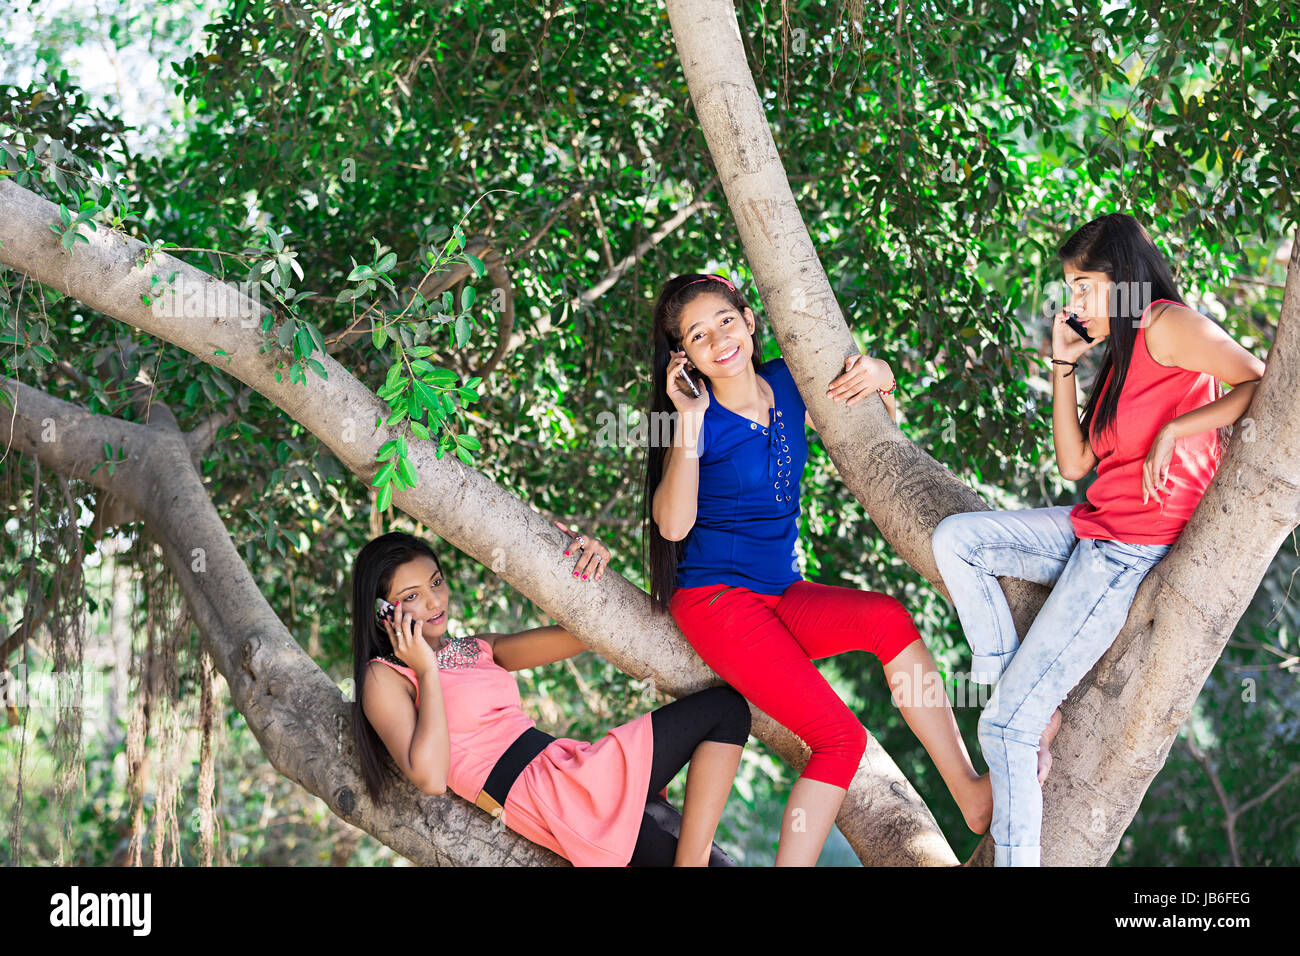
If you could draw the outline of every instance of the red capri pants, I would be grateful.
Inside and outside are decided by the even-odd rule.
[[[864,650],[876,655],[884,665],[920,636],[908,610],[889,595],[803,581],[795,581],[780,595],[761,594],[743,587],[720,585],[676,589],[670,601],[670,613],[702,659],[723,679],[757,707],[801,738],[813,752],[800,776],[847,788],[866,748],[867,731],[811,662],[852,650]]]

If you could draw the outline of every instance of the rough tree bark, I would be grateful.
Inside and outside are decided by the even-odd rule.
[[[47,226],[58,220],[57,206],[10,182],[0,180],[0,262],[111,317],[181,347],[259,391],[314,434],[367,486],[376,471],[375,454],[393,431],[373,424],[386,415],[385,404],[329,356],[322,357],[328,380],[309,374],[304,386],[274,381],[275,364],[284,357],[279,349],[260,354],[262,308],[204,272],[163,253],[141,268],[135,261],[145,248],[137,241],[100,229],[70,257]],[[215,574],[190,572],[186,544],[221,554],[215,525],[206,538],[179,538],[169,563],[191,601],[210,652],[276,769],[324,799],[343,819],[378,836],[419,862],[475,862],[518,862],[515,846],[495,856],[463,841],[480,840],[488,818],[456,798],[443,797],[471,814],[439,821],[400,845],[392,842],[411,823],[409,802],[390,812],[374,809],[361,790],[348,734],[339,734],[341,694],[294,644],[275,617],[252,613],[249,595],[217,587],[220,580],[239,580],[242,565]],[[607,574],[598,588],[573,580],[558,557],[561,534],[522,501],[452,457],[437,460],[431,442],[409,441],[419,487],[394,494],[394,504],[482,563],[500,568],[502,578],[626,673],[653,680],[658,688],[677,697],[717,681],[667,616],[652,615],[648,595],[615,574]],[[875,739],[871,739],[838,822],[864,864],[951,865],[957,860],[922,800]],[[175,270],[179,289],[209,289],[203,300],[224,305],[197,318],[167,318],[142,302],[154,274],[163,279]],[[799,739],[756,710],[753,732],[799,769],[808,755]],[[426,809],[437,797],[418,801]]]
[[[1300,237],[1296,234],[1279,326],[1265,375],[1249,411],[1254,427],[1237,430],[1224,463],[1180,540],[1141,586],[1125,627],[1107,654],[1062,705],[1063,725],[1053,749],[1055,761],[1044,792],[1043,864],[1102,865],[1110,858],[1221,651],[1282,542],[1300,521],[1300,411],[1296,398],[1300,380]],[[842,371],[845,356],[857,351],[794,199],[753,81],[731,0],[667,0],[670,23],[698,118],[731,208],[765,309],[813,420],[844,482],[902,558],[943,591],[931,548],[932,529],[948,514],[988,508],[975,493],[900,433],[878,401],[845,408],[826,399],[825,386]],[[1048,591],[1024,581],[1001,580],[1022,637]],[[991,842],[984,839],[970,862],[991,863]]]
[[[326,801],[343,817],[414,861],[434,865],[539,865],[563,863],[556,855],[506,830],[494,828],[492,820],[472,805],[456,798],[424,796],[415,787],[395,787],[391,801],[376,809],[367,798],[353,749],[350,706],[336,686],[294,641],[261,594],[224,527],[192,462],[189,446],[168,408],[154,399],[148,426],[96,414],[6,378],[0,378],[15,407],[0,414],[0,441],[39,459],[43,467],[109,491],[132,509],[161,547],[164,561],[176,579],[216,667],[226,679],[233,700],[276,769]],[[90,469],[102,458],[105,443],[126,453],[111,475],[107,468]]]

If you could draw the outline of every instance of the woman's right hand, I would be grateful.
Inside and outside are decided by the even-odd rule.
[[[420,674],[437,669],[436,655],[422,634],[423,621],[416,618],[410,613],[404,613],[400,601],[394,608],[392,620],[385,623],[395,655],[405,664]]]
[[[1085,340],[1066,324],[1066,319],[1070,313],[1063,309],[1055,318],[1053,328],[1053,358],[1069,362],[1077,362],[1080,357],[1089,350],[1103,341],[1105,337],[1096,337],[1091,343]]]
[[[702,415],[709,405],[709,392],[702,382],[695,380],[700,393],[699,398],[691,395],[681,377],[684,368],[690,364],[683,349],[670,352],[671,357],[667,370],[667,394],[680,414],[694,413]]]

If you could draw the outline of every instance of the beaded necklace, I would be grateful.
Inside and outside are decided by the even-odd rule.
[[[475,639],[468,637],[448,637],[446,645],[435,653],[439,669],[462,669],[475,666],[481,654],[481,648]],[[383,659],[402,667],[409,667],[394,654],[380,655]]]

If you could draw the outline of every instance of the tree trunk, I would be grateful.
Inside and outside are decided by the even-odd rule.
[[[274,381],[281,350],[260,353],[262,308],[204,272],[166,254],[156,255],[144,269],[134,263],[145,247],[137,241],[99,229],[70,257],[46,225],[59,221],[57,206],[8,181],[0,181],[0,262],[109,316],[189,351],[262,393],[321,440],[348,469],[368,484],[377,470],[376,453],[396,431],[373,424],[387,416],[385,404],[328,355],[320,356],[329,379],[310,374],[302,385]],[[394,493],[394,504],[482,563],[498,569],[501,577],[623,671],[677,697],[717,682],[669,617],[652,615],[649,596],[614,573],[606,574],[598,588],[571,578],[561,557],[562,534],[519,499],[451,456],[437,460],[432,442],[408,441],[419,487]],[[278,621],[251,617],[251,593],[212,592],[214,575],[190,575],[183,547],[172,563],[209,644],[214,660],[232,688],[243,686],[235,705],[257,699],[268,706],[243,711],[275,766],[325,800],[343,819],[392,843],[411,822],[408,809],[378,816],[360,788],[354,757],[334,727],[342,706],[340,693],[294,644]],[[837,821],[862,862],[886,865],[951,865],[957,861],[924,802],[873,737]],[[211,289],[203,301],[224,304],[198,319],[164,317],[142,303],[152,275],[166,277],[175,270],[179,289]],[[482,840],[483,827],[468,827],[468,819],[488,820],[466,802],[446,798],[460,816],[421,831],[442,842],[413,850],[410,840],[396,848],[418,860],[444,862],[439,849]],[[754,733],[797,769],[807,762],[807,749],[794,735],[755,709]],[[225,569],[241,588],[255,589],[243,564]],[[465,849],[464,859],[483,861]]]
[[[1212,668],[1278,548],[1300,519],[1300,417],[1297,413],[1300,309],[1300,234],[1293,248],[1278,335],[1250,412],[1254,428],[1241,428],[1201,505],[1174,548],[1142,584],[1124,629],[1094,670],[1065,701],[1051,776],[1044,788],[1043,863],[1102,865],[1109,859]],[[741,237],[764,307],[811,416],[844,482],[899,554],[945,594],[932,553],[931,535],[938,522],[951,513],[988,509],[979,497],[900,433],[878,401],[843,407],[826,398],[825,386],[842,372],[845,357],[857,351],[793,197],[754,83],[731,0],[666,0],[670,21],[693,103]],[[1001,579],[1019,632],[1023,638],[1048,591],[1029,582]],[[991,841],[984,839],[970,862],[991,863]],[[1143,679],[1126,681],[1139,665]]]
[[[153,400],[150,426],[98,415],[6,378],[0,378],[0,385],[14,400],[15,412],[0,415],[0,440],[40,459],[42,466],[112,492],[140,515],[180,587],[206,647],[230,688],[232,699],[277,771],[326,801],[337,814],[416,862],[431,865],[539,865],[563,863],[556,855],[507,830],[495,829],[491,819],[471,804],[450,796],[425,796],[412,786],[393,787],[389,801],[377,808],[368,798],[355,753],[349,701],[294,641],[258,590],[209,498],[173,416]],[[126,452],[110,477],[107,468],[89,469],[102,458],[105,442]]]

